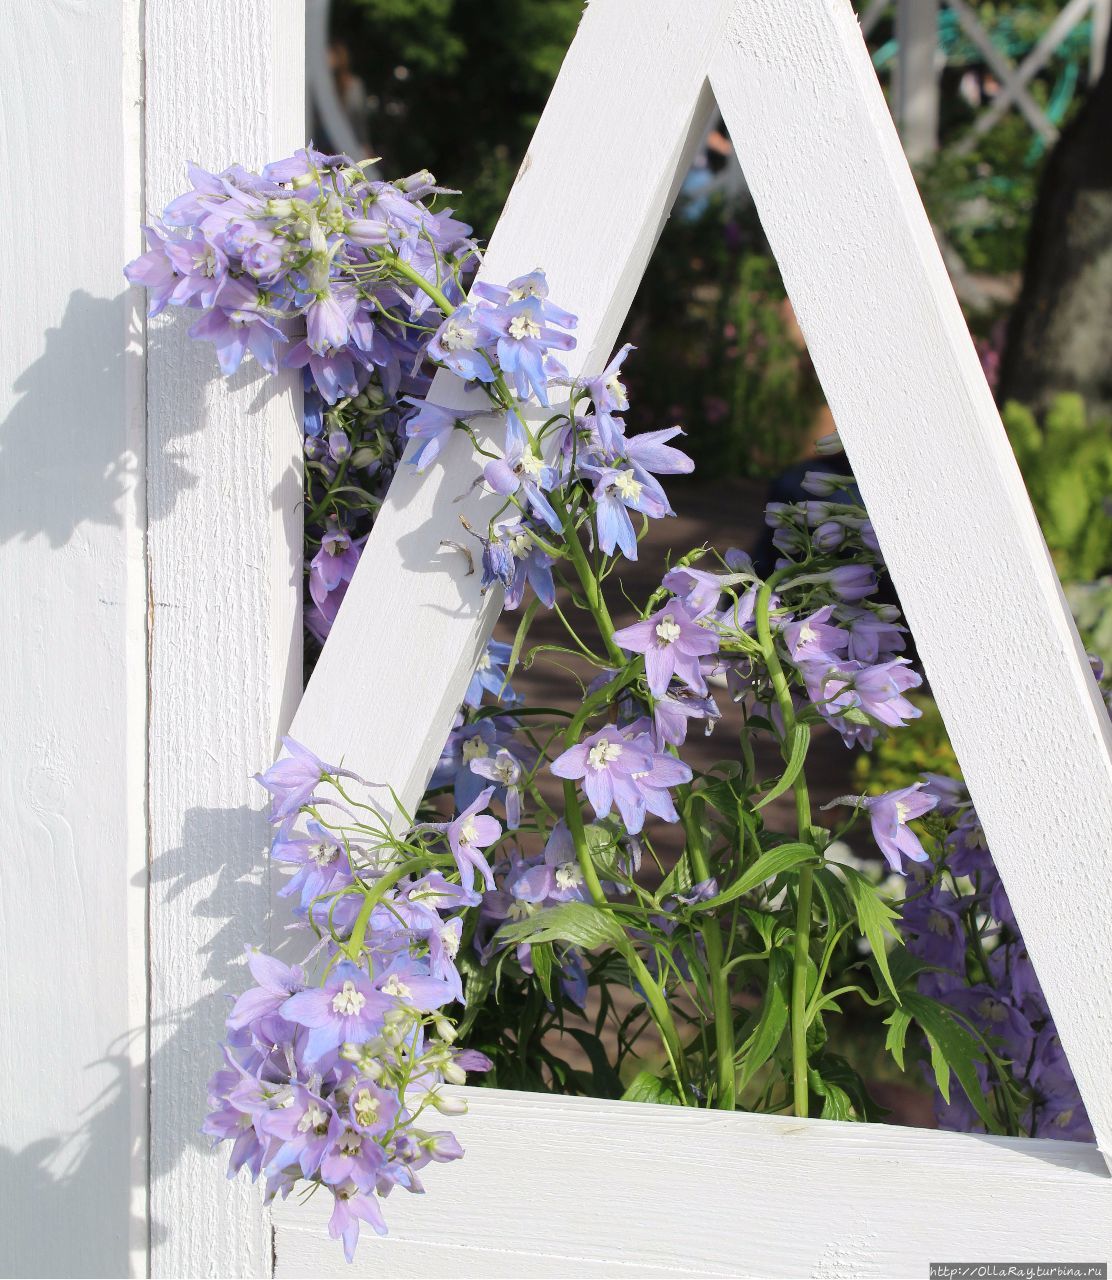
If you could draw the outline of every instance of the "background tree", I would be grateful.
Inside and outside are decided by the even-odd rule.
[[[999,389],[1001,400],[1014,399],[1036,410],[1045,410],[1056,393],[1075,392],[1082,396],[1091,414],[1112,415],[1112,125],[1112,76],[1107,69],[1079,112],[1066,127],[1047,162],[1032,223],[1022,292],[1011,319]]]

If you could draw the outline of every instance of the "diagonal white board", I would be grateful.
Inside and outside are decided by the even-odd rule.
[[[1112,734],[848,0],[593,0],[571,48],[492,243],[482,275],[500,281],[542,264],[549,274],[553,297],[582,317],[573,369],[600,368],[615,338],[707,109],[711,85],[734,141],[987,833],[1106,1156],[1112,1145]],[[458,541],[461,510],[482,527],[484,499],[455,502],[476,474],[466,441],[457,438],[441,466],[424,478],[403,469],[391,491],[291,731],[302,743],[376,781],[392,783],[408,807],[420,796],[498,608],[498,598],[483,599],[462,555],[439,548],[443,539]],[[439,375],[431,398],[458,396],[455,379]]]

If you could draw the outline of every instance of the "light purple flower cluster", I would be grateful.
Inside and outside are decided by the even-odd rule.
[[[405,359],[419,355],[418,341],[409,335],[405,323],[419,323],[430,302],[427,293],[401,289],[397,274],[384,269],[383,263],[400,263],[461,300],[458,272],[475,251],[468,227],[452,218],[450,209],[435,213],[425,199],[443,191],[426,172],[392,183],[368,180],[361,167],[346,155],[326,155],[308,147],[256,174],[235,166],[217,175],[190,165],[192,190],[174,200],[145,230],[149,249],[126,268],[128,279],[148,288],[152,316],[170,304],[200,311],[191,335],[213,342],[223,374],[232,375],[248,352],[271,374],[281,367],[306,368],[327,404],[359,394],[374,368],[381,370],[388,393],[397,392]]]
[[[334,1196],[330,1233],[342,1240],[350,1262],[363,1221],[381,1235],[387,1231],[379,1200],[396,1187],[422,1191],[419,1171],[430,1162],[457,1159],[463,1152],[452,1133],[424,1129],[418,1122],[428,1109],[457,1114],[461,1104],[439,1092],[441,1083],[463,1083],[466,1073],[491,1067],[482,1054],[454,1049],[455,1029],[442,1010],[464,997],[457,963],[465,910],[480,901],[467,884],[448,880],[437,866],[452,859],[469,878],[476,865],[491,879],[480,850],[502,831],[496,820],[480,813],[489,790],[444,829],[448,850],[435,827],[411,832],[404,843],[361,821],[338,789],[341,779],[350,787],[353,775],[324,764],[300,744],[286,739],[286,754],[259,778],[272,797],[273,859],[293,872],[282,893],[296,898],[295,914],[312,930],[313,944],[303,964],[288,965],[277,958],[249,951],[248,965],[256,984],[240,996],[228,1016],[223,1068],[212,1077],[205,1132],[217,1142],[231,1141],[230,1174],[242,1168],[265,1178],[267,1199],[287,1196],[300,1182],[325,1185]],[[418,863],[409,874],[396,874],[398,860]]]
[[[983,1035],[1004,1063],[1024,1099],[1018,1117],[1019,1126],[1030,1135],[1092,1142],[1093,1132],[1050,1013],[975,812],[961,783],[930,775],[926,788],[945,823],[939,857],[911,866],[901,925],[910,953],[926,966],[919,978],[919,990],[949,1007]],[[936,1109],[941,1127],[963,1131],[984,1130],[981,1122],[965,1095],[954,1093],[949,1102],[936,1094]],[[975,1067],[986,1096],[1001,1086],[993,1067],[979,1062]]]

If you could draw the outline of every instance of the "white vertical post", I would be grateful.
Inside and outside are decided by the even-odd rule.
[[[137,342],[139,300],[127,288],[120,267],[140,250],[141,0],[59,5],[0,0],[0,195],[6,228],[0,332],[0,576],[6,606],[0,612],[0,794],[5,830],[0,887],[0,1271],[9,1275],[121,1275],[146,1272],[145,953],[145,573],[143,551],[143,369]]]
[[[896,116],[905,153],[912,164],[918,164],[937,151],[939,119],[938,28],[939,0],[897,0],[896,35],[898,42],[898,58],[896,70]]]
[[[266,1276],[271,1268],[270,1228],[256,1189],[225,1177],[225,1153],[211,1153],[199,1130],[205,1110],[205,1081],[216,1065],[229,985],[240,985],[243,946],[267,940],[266,850],[269,831],[251,774],[269,763],[300,687],[299,427],[292,389],[246,365],[230,386],[220,376],[211,350],[190,340],[182,316],[150,326],[148,346],[149,544],[151,599],[150,839],[151,1057],[151,1275]],[[152,213],[185,187],[187,160],[216,171],[236,161],[252,168],[289,153],[304,140],[302,0],[212,0],[202,9],[165,0],[146,0],[146,200]]]
[[[1104,71],[1109,37],[1112,26],[1112,0],[1093,0],[1090,54],[1090,86],[1095,85]]]

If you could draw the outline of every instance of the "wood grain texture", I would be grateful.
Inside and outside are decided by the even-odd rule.
[[[299,425],[292,387],[246,365],[230,386],[220,377],[211,348],[192,342],[180,315],[152,325],[148,349],[149,472],[151,617],[150,821],[151,861],[151,1265],[153,1276],[263,1276],[271,1270],[271,1232],[256,1189],[225,1177],[225,1157],[200,1138],[207,1078],[216,1065],[228,990],[244,983],[243,947],[267,939],[264,855],[269,837],[260,792],[249,776],[272,760],[300,678],[300,522]],[[303,12],[300,0],[221,0],[208,4],[146,0],[146,194],[153,212],[185,187],[187,160],[216,171],[236,161],[253,168],[291,152],[303,139]]]
[[[462,1164],[429,1168],[426,1197],[394,1193],[384,1205],[391,1235],[382,1241],[368,1232],[350,1269],[338,1244],[326,1238],[328,1209],[322,1198],[274,1209],[279,1278],[362,1276],[456,1280],[493,1277],[722,1276],[847,1278],[926,1275],[928,1261],[941,1259],[1029,1261],[1059,1257],[1105,1259],[1112,1253],[1112,1183],[1093,1147],[1056,1141],[994,1139],[873,1125],[862,1125],[468,1089],[469,1115],[450,1122],[467,1151]]]
[[[1112,1152],[1112,733],[1007,439],[902,151],[848,0],[734,0],[710,76],[908,619],[1103,1151]]]
[[[143,370],[137,343],[141,300],[128,291],[120,269],[141,247],[139,0],[102,4],[1,0],[0,10],[0,188],[6,231],[2,244],[4,302],[0,312],[0,689],[0,801],[5,816],[0,895],[0,1274],[119,1276],[146,1268],[145,943],[145,568],[143,552]]]
[[[481,278],[501,283],[540,265],[547,271],[553,299],[579,316],[578,345],[566,361],[573,372],[604,366],[710,109],[705,72],[720,3],[686,6],[594,3],[587,10],[489,247]],[[502,602],[499,591],[481,596],[479,581],[460,552],[440,547],[441,541],[470,542],[459,523],[462,514],[481,530],[502,500],[468,491],[478,473],[469,442],[459,433],[425,476],[404,465],[395,479],[294,721],[292,735],[327,760],[339,761],[374,782],[391,784],[409,809],[423,791]],[[467,399],[452,374],[438,374],[429,397],[434,403],[483,407],[482,397]]]

